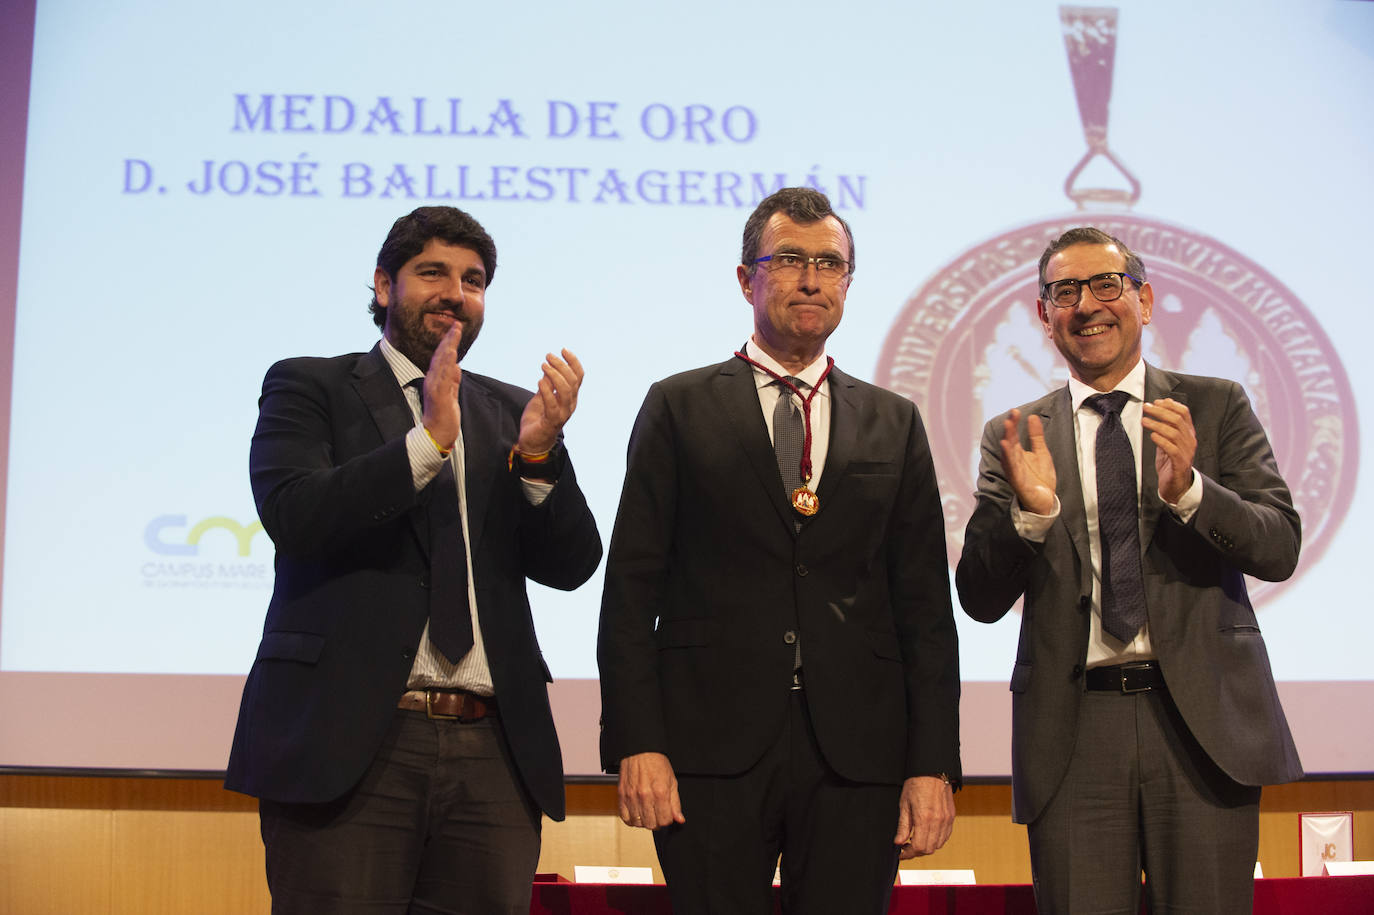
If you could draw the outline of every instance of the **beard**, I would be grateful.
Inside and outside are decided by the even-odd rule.
[[[454,309],[444,307],[408,306],[401,302],[388,307],[385,333],[389,341],[419,369],[427,372],[435,351],[444,334],[426,327],[425,315],[429,313],[455,313]],[[462,327],[462,334],[457,351],[457,362],[461,362],[477,338],[482,325],[482,317],[459,311],[457,320]]]

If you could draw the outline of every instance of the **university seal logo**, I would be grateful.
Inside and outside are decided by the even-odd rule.
[[[1242,382],[1266,431],[1303,521],[1303,550],[1295,581],[1320,558],[1353,499],[1358,461],[1357,413],[1346,374],[1326,334],[1305,305],[1271,273],[1211,236],[1129,211],[1140,195],[1140,185],[1108,147],[1106,126],[1117,18],[1113,9],[1063,7],[1060,14],[1089,150],[1066,180],[1066,193],[1078,204],[1111,207],[1036,221],[978,244],[942,268],[905,302],[888,334],[875,371],[875,382],[916,401],[929,421],[932,448],[942,494],[951,565],[962,551],[963,532],[974,505],[982,427],[988,419],[1065,383],[1067,370],[1036,316],[1039,256],[1049,242],[1073,226],[1093,225],[1120,239],[1142,257],[1155,293],[1154,321],[1144,329],[1143,350],[1146,361],[1171,370],[1229,378]],[[1086,163],[1100,156],[1119,170],[1128,187],[1079,189],[1074,185]],[[1279,592],[1286,583],[1257,582],[1249,591],[1256,606]]]

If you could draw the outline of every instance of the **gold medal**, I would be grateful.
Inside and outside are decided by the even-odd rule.
[[[787,391],[801,399],[803,420],[805,429],[799,470],[802,484],[790,492],[790,500],[793,508],[804,517],[814,516],[819,510],[819,498],[807,485],[812,476],[811,449],[812,436],[810,406],[812,401],[829,375],[834,363],[833,358],[827,357],[825,368],[812,386],[809,394],[804,396],[792,382],[747,356],[743,351],[736,351],[734,355],[768,375],[781,384]],[[784,476],[784,485],[788,482]]]

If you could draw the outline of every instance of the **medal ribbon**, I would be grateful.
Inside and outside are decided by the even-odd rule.
[[[1113,7],[1060,6],[1059,10],[1062,32],[1088,150],[1065,179],[1066,195],[1081,209],[1088,203],[1135,204],[1142,193],[1140,183],[1108,146],[1108,121],[1118,29],[1118,10]],[[1107,159],[1128,182],[1130,188],[1076,188],[1075,183],[1089,162],[1098,155]]]
[[[736,351],[733,355],[767,374],[801,400],[804,423],[804,434],[803,449],[800,467],[801,479],[804,487],[811,478],[811,455],[812,433],[810,410],[810,404],[827,378],[834,364],[834,359],[827,356],[827,363],[826,367],[812,388],[810,394],[804,396],[796,386],[772,370],[747,356],[743,351]]]

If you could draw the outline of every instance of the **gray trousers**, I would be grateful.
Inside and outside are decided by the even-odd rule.
[[[1237,784],[1216,767],[1190,734],[1166,689],[1132,694],[1086,691],[1080,706],[1076,743],[1066,777],[1044,812],[1027,828],[1038,912],[1042,913],[1116,913],[1138,915],[1143,872],[1151,913],[1194,913],[1216,915],[1252,912],[1254,866],[1258,850],[1260,788]]]

